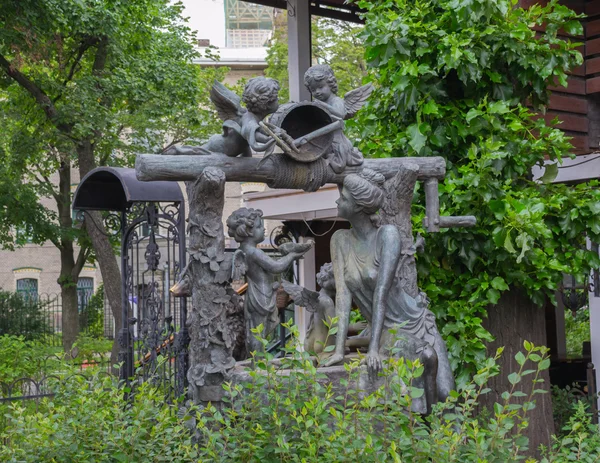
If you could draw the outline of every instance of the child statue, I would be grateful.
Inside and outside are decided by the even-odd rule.
[[[270,136],[264,133],[260,127],[260,122],[267,116],[275,112],[279,108],[278,95],[280,87],[278,82],[274,79],[262,77],[256,77],[249,80],[245,87],[241,98],[222,84],[215,81],[210,92],[210,98],[215,107],[220,118],[224,121],[222,127],[224,132],[212,136],[203,146],[176,146],[169,149],[165,154],[191,155],[221,153],[231,157],[241,156],[246,157],[252,156],[252,151],[259,152],[269,152],[274,148],[275,140]],[[274,128],[277,132],[277,136],[288,139],[287,135],[280,129]],[[241,106],[242,101],[246,106],[245,108]]]
[[[314,102],[322,107],[336,118],[345,120],[353,117],[363,105],[373,90],[373,86],[369,84],[348,92],[343,99],[337,95],[338,87],[337,81],[331,67],[327,65],[316,65],[309,68],[304,75],[304,83],[314,98]],[[361,166],[364,160],[362,153],[357,149],[353,147],[352,143],[345,135],[342,129],[335,131],[332,146],[332,152],[326,156],[332,169],[335,173],[340,173],[348,166]]]
[[[230,237],[234,238],[240,245],[233,258],[233,269],[238,279],[243,273],[247,274],[248,288],[245,295],[244,308],[247,352],[262,351],[262,345],[255,337],[251,330],[262,324],[264,329],[261,334],[263,338],[267,336],[275,329],[279,322],[275,297],[279,284],[275,281],[277,276],[288,268],[294,260],[298,259],[311,248],[312,243],[299,244],[289,243],[279,248],[285,255],[278,259],[271,258],[263,251],[257,247],[265,238],[264,223],[262,217],[262,211],[249,208],[240,208],[232,213],[227,220],[228,233]]]
[[[282,281],[283,290],[293,299],[296,304],[305,308],[311,315],[309,325],[304,343],[304,350],[311,353],[318,354],[323,353],[325,347],[329,345],[335,345],[336,335],[329,335],[329,329],[332,325],[332,320],[335,316],[335,282],[332,263],[325,263],[315,277],[321,289],[317,292],[286,281]],[[368,345],[369,337],[364,335],[347,338],[346,347],[360,347]],[[348,326],[348,335],[358,334],[367,328],[367,322],[359,322]]]

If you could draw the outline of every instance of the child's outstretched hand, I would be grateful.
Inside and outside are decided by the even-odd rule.
[[[282,244],[279,248],[280,252],[284,255],[291,254],[296,254],[300,257],[313,247],[313,243],[314,242],[310,241],[306,243],[295,243],[291,242]]]

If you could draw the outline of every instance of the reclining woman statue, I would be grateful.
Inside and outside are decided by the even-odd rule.
[[[335,352],[324,365],[329,366],[342,361],[351,307],[353,300],[371,326],[371,337],[365,361],[371,378],[375,377],[382,368],[382,358],[392,355],[412,360],[419,359],[424,366],[424,374],[412,385],[424,389],[426,403],[413,404],[419,411],[429,413],[432,405],[439,400],[443,401],[454,387],[454,380],[448,358],[446,347],[437,328],[434,315],[427,308],[426,296],[422,294],[415,299],[405,292],[396,271],[400,261],[403,244],[398,231],[394,225],[380,225],[377,213],[384,201],[383,176],[369,169],[363,169],[360,174],[351,174],[346,177],[337,203],[339,216],[348,220],[353,228],[346,230],[339,230],[332,236],[331,251],[336,289],[336,315],[338,319],[338,330]]]

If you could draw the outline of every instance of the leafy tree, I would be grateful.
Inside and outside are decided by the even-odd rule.
[[[331,66],[338,81],[340,95],[360,86],[366,74],[366,65],[364,57],[364,47],[359,36],[362,26],[327,18],[313,17],[311,25],[312,31],[312,56],[314,62]],[[288,52],[287,29],[287,16],[285,12],[280,12],[275,16],[274,34],[267,53],[265,75],[278,80],[281,84],[280,101],[285,102],[289,101]]]
[[[197,54],[193,45],[195,38],[181,17],[182,5],[165,0],[114,1],[104,0],[55,1],[51,0],[8,0],[0,3],[0,112],[3,128],[0,138],[0,163],[2,167],[0,245],[9,248],[22,244],[25,238],[40,243],[49,240],[61,251],[60,283],[63,303],[63,345],[69,350],[77,334],[77,308],[76,281],[85,262],[95,258],[99,262],[108,298],[118,324],[120,319],[120,274],[112,247],[103,229],[100,213],[86,214],[83,226],[74,222],[71,212],[71,185],[98,165],[132,165],[135,152],[159,152],[174,143],[197,138],[218,130],[218,123],[207,103],[209,85],[225,71],[202,69],[192,63]]]
[[[581,357],[583,353],[583,343],[590,340],[590,320],[589,307],[585,307],[574,313],[568,310],[565,310],[565,324],[566,346],[567,355],[574,357]]]
[[[485,357],[485,343],[496,337],[498,343],[506,344],[509,355],[527,338],[539,344],[545,344],[544,311],[538,307],[552,299],[565,271],[583,277],[599,262],[596,254],[585,250],[585,236],[597,240],[600,232],[600,196],[596,182],[574,186],[546,183],[554,178],[558,169],[548,167],[542,181],[532,181],[531,168],[547,160],[558,161],[569,155],[570,145],[563,132],[546,124],[536,111],[544,112],[549,99],[548,87],[556,83],[567,85],[567,71],[583,61],[574,43],[556,36],[560,29],[574,36],[583,32],[575,13],[553,1],[522,10],[511,0],[475,0],[467,3],[454,0],[383,0],[375,2],[362,0],[357,4],[367,10],[363,35],[371,78],[378,88],[361,114],[362,152],[373,157],[406,156],[443,156],[447,162],[447,176],[440,188],[440,207],[443,215],[477,215],[477,226],[467,229],[448,229],[427,237],[427,254],[419,259],[420,284],[432,300],[431,307],[441,320],[452,363],[462,385]],[[533,432],[551,432],[551,414],[533,416]],[[546,439],[548,435],[533,437],[532,447]],[[488,331],[481,326],[483,317],[488,316]],[[546,402],[540,412],[552,409]],[[417,230],[423,213],[414,222]],[[534,29],[546,28],[543,34]]]

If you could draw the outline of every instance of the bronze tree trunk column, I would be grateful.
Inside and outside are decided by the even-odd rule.
[[[188,318],[188,325],[190,337],[188,377],[190,392],[195,402],[220,401],[224,392],[221,384],[227,380],[229,370],[235,365],[234,350],[243,340],[243,303],[240,296],[235,293],[228,282],[231,272],[231,261],[227,259],[224,250],[224,237],[222,219],[224,203],[225,175],[220,169],[210,167],[205,169],[196,181],[187,183],[190,209],[188,229],[189,237],[188,248],[190,255],[186,277],[191,288],[192,304]]]

